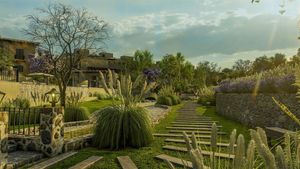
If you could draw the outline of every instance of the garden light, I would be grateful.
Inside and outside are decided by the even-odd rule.
[[[51,106],[54,107],[55,107],[56,103],[58,103],[58,102],[60,98],[60,93],[54,88],[52,89],[48,92],[45,94],[46,98],[48,98],[49,103],[51,103]]]

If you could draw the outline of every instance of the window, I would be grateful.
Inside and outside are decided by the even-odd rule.
[[[24,60],[25,59],[24,54],[24,49],[16,49],[16,53],[15,58],[16,59]]]

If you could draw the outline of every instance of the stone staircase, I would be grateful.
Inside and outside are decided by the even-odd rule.
[[[186,132],[190,138],[191,137],[190,133],[194,132],[199,140],[198,145],[205,147],[202,152],[204,156],[209,156],[213,153],[210,151],[206,150],[210,145],[211,131],[211,127],[213,123],[217,124],[219,138],[223,135],[227,135],[228,134],[222,131],[222,126],[218,125],[218,121],[214,121],[209,117],[200,115],[196,113],[197,104],[192,102],[187,102],[179,111],[176,120],[169,126],[165,128],[168,129],[168,133],[153,133],[154,137],[165,137],[165,144],[162,148],[165,150],[184,153],[187,153],[186,143],[183,137],[182,132]],[[169,165],[175,165],[184,166],[188,168],[192,168],[192,165],[190,161],[183,160],[179,158],[165,154],[161,154],[154,157],[164,161],[168,161]],[[234,158],[234,155],[218,152],[220,153],[215,153],[215,157],[226,158]],[[226,143],[220,142],[216,144],[220,147],[226,147],[230,144]]]

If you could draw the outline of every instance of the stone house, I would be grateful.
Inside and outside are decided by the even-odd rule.
[[[34,55],[39,44],[40,43],[25,40],[15,39],[0,37],[0,49],[7,53],[13,57],[13,62],[14,66],[13,67],[17,73],[17,78],[18,80],[18,75],[21,74],[26,75],[29,71],[29,62],[28,64],[27,59],[30,55]]]

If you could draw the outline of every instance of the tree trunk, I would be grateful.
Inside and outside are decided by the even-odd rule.
[[[62,91],[60,91],[60,96],[61,94],[60,98],[61,97],[60,99],[60,103],[62,107],[65,107],[66,103],[66,87],[63,87]]]

